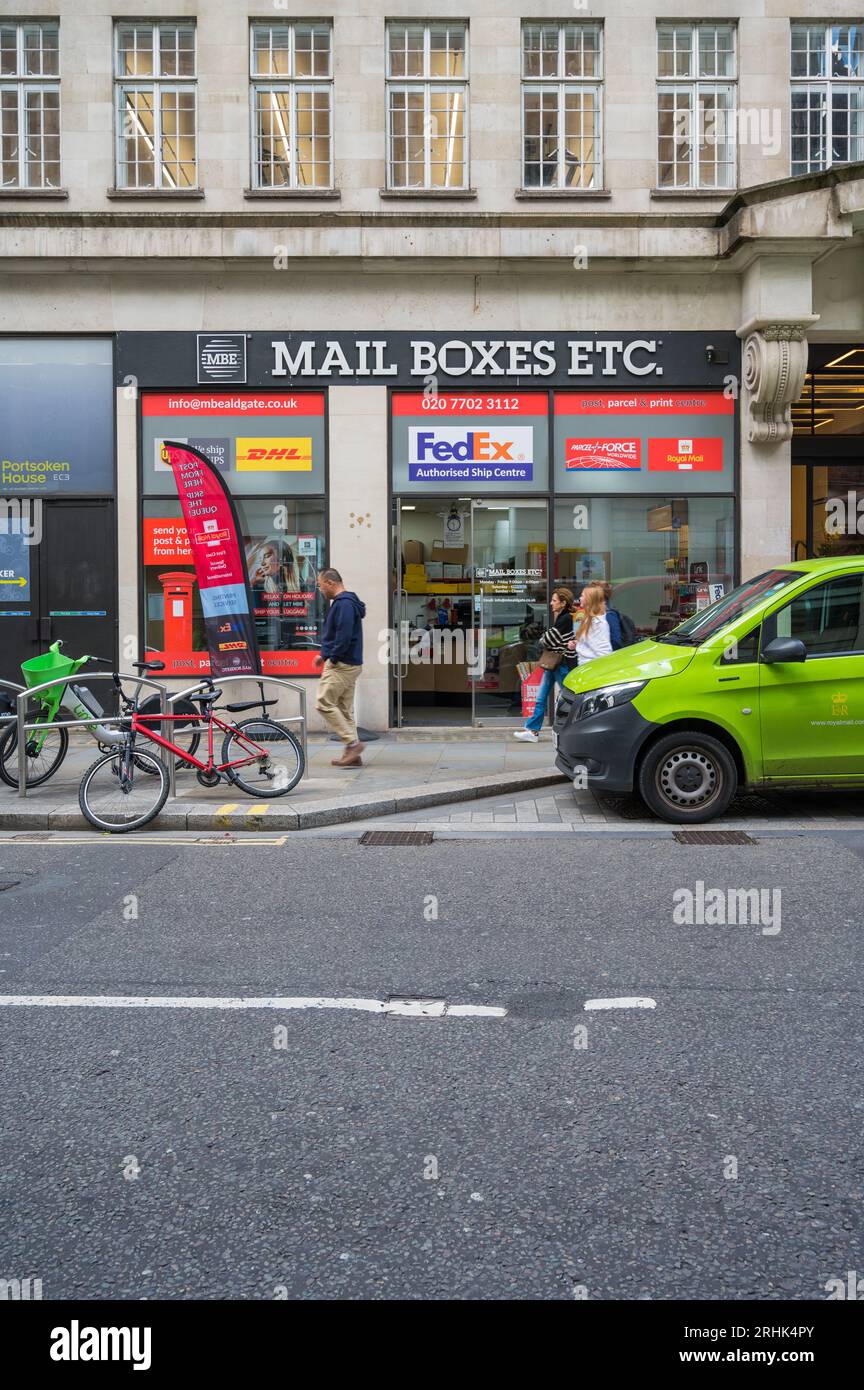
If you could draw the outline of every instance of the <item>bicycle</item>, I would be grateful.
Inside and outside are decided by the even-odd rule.
[[[69,748],[69,733],[65,726],[54,723],[62,708],[70,717],[91,721],[83,726],[104,753],[123,742],[122,733],[101,723],[106,713],[98,699],[87,686],[71,680],[88,662],[113,667],[113,659],[85,655],[78,658],[67,657],[60,650],[64,643],[59,638],[40,656],[23,663],[21,667],[27,686],[38,686],[53,678],[69,675],[69,684],[40,692],[34,699],[35,711],[28,711],[27,723],[39,723],[40,728],[28,731],[26,746],[28,765],[26,781],[28,787],[36,787],[48,781],[62,765]],[[0,735],[0,780],[15,789],[19,788],[17,724],[13,719]],[[187,754],[196,752],[200,739],[200,712],[190,700],[176,701],[174,708],[183,721],[177,724],[177,732],[182,731],[188,736],[181,766],[188,767]],[[154,713],[161,708],[159,695],[153,694],[141,707],[141,713]],[[132,662],[139,671],[164,669],[164,662]]]
[[[273,798],[290,792],[300,780],[306,767],[301,743],[290,730],[266,716],[229,724],[215,716],[214,705],[223,693],[206,677],[207,690],[195,697],[201,709],[200,719],[207,731],[207,762],[148,727],[148,723],[179,720],[183,715],[143,714],[136,698],[126,697],[118,672],[113,674],[124,717],[123,743],[100,758],[83,774],[79,789],[79,805],[83,815],[98,830],[122,834],[145,826],[159,814],[169,794],[169,771],[161,757],[135,745],[139,734],[196,767],[199,783],[210,788],[224,781],[257,798]],[[276,702],[259,699],[226,705],[232,714]],[[214,762],[214,725],[226,734],[222,748],[222,763]],[[161,663],[134,663],[146,670],[161,669]],[[278,744],[278,761],[267,745]],[[240,771],[249,768],[248,779]]]

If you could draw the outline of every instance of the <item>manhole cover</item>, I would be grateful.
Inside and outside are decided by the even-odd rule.
[[[678,843],[688,845],[754,845],[758,842],[743,831],[678,831],[672,836]]]
[[[379,845],[386,846],[409,845],[425,845],[433,843],[433,832],[429,831],[366,831],[360,838],[359,843],[363,845]]]

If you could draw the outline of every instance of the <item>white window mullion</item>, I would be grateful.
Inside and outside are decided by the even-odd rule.
[[[559,82],[557,89],[557,100],[558,104],[557,121],[558,143],[557,156],[557,187],[562,190],[566,185],[566,164],[565,155],[566,133],[566,117],[565,106],[566,102],[565,83]],[[559,72],[563,75],[563,64],[559,67]],[[563,43],[563,25],[561,33]]]
[[[432,119],[431,104],[431,84],[427,81],[424,85],[423,132],[424,167],[424,186],[427,188],[431,187],[431,152],[432,134],[431,123]],[[424,66],[427,74],[429,70],[429,55],[428,51],[429,33],[427,28],[426,37],[427,52],[424,56]]]

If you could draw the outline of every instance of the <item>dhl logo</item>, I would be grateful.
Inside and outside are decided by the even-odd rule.
[[[233,641],[235,642],[219,643],[218,646],[218,650],[222,651],[245,650],[247,649],[247,643],[244,641]]]
[[[312,471],[312,437],[289,437],[285,438],[238,438],[236,448],[236,471]]]

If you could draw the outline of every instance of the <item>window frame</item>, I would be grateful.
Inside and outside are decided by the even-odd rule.
[[[432,21],[400,19],[387,22],[385,28],[385,184],[387,192],[427,193],[431,195],[452,192],[467,193],[470,189],[470,59],[469,23],[461,20]],[[434,186],[430,181],[432,163],[430,123],[431,119],[431,94],[433,90],[462,92],[464,98],[462,146],[462,182]],[[418,90],[423,92],[423,181],[421,185],[396,183],[394,178],[393,141],[391,95],[397,92],[407,95]],[[390,35],[395,28],[421,28],[423,32],[423,77],[394,76],[391,71]],[[464,36],[463,60],[464,72],[459,78],[448,75],[437,76],[430,73],[431,36],[434,30],[447,32],[452,29],[461,31]]]
[[[520,159],[522,191],[534,193],[552,190],[577,194],[581,192],[603,190],[605,175],[605,132],[604,109],[605,67],[604,27],[602,21],[579,21],[546,22],[542,20],[523,21],[521,34],[520,103]],[[528,164],[525,157],[526,135],[526,97],[531,94],[543,95],[554,92],[557,100],[557,158],[556,181],[550,184],[529,184],[526,177]],[[566,183],[566,101],[568,96],[577,93],[591,93],[596,114],[596,142],[598,153],[593,163],[590,183],[570,184]],[[525,67],[526,51],[525,40],[527,31],[533,28],[548,29],[557,28],[558,40],[558,74],[554,78],[526,75]],[[593,29],[597,37],[597,72],[590,77],[571,77],[565,75],[565,31]],[[543,162],[541,157],[539,168],[542,179]],[[543,50],[541,37],[541,67]]]
[[[138,21],[132,18],[115,18],[113,32],[114,96],[114,185],[117,192],[158,194],[174,192],[192,194],[200,191],[198,72],[198,42],[197,17],[178,20],[163,19]],[[162,92],[177,94],[190,91],[194,97],[194,159],[195,183],[187,185],[173,185],[164,181],[162,110]],[[153,112],[154,181],[151,185],[121,181],[121,171],[140,166],[127,164],[123,157],[123,143],[128,137],[123,133],[124,119],[123,99],[126,92],[150,92]],[[193,35],[194,74],[190,77],[162,76],[160,29],[173,28],[191,28]],[[123,75],[120,70],[120,31],[124,28],[151,28],[154,73],[147,75]]]
[[[18,191],[36,192],[41,191],[51,192],[62,187],[61,96],[59,20],[35,18],[19,19],[0,17],[0,27],[15,30],[16,40],[16,69],[14,74],[0,75],[0,94],[11,91],[17,95],[15,105],[18,171],[16,181],[10,184],[0,182],[0,195]],[[27,151],[29,137],[27,97],[35,92],[55,94],[57,105],[57,183],[50,183],[45,178],[39,183],[29,183],[30,160]],[[57,73],[26,73],[24,38],[27,29],[37,29],[42,36],[47,30],[57,35]],[[38,162],[43,175],[46,163],[43,155]],[[44,119],[44,103],[40,103],[40,111]],[[40,41],[40,54],[44,51]]]
[[[762,625],[762,636],[760,644],[759,659],[762,661],[765,648],[778,636],[778,620],[781,613],[800,600],[804,600],[828,589],[833,585],[846,582],[854,577],[863,578],[852,569],[848,576],[843,574],[835,575],[798,592],[765,616]],[[806,661],[834,660],[864,655],[864,642],[853,650],[812,652],[808,647]],[[864,578],[860,590],[860,603],[864,611]],[[862,633],[862,623],[859,615],[858,633]]]
[[[738,60],[738,25],[736,21],[720,20],[665,20],[657,22],[655,40],[656,190],[666,193],[686,192],[726,194],[735,190],[739,183],[739,153],[737,133],[739,65]],[[662,164],[670,162],[660,158],[660,140],[669,138],[660,134],[660,96],[687,92],[690,101],[689,176],[687,183],[663,183],[661,175]],[[691,129],[699,120],[700,94],[712,91],[716,99],[721,90],[729,94],[728,108],[731,182],[727,183],[705,183],[701,181],[702,148],[713,148],[715,153],[712,162],[715,173],[728,162],[719,158],[720,145],[715,141],[711,147],[702,144],[702,131]],[[699,32],[729,30],[731,37],[731,72],[729,76],[701,75],[699,71]],[[662,31],[685,29],[690,33],[690,54],[689,75],[660,75],[660,38]],[[674,174],[680,161],[673,156],[672,167]],[[678,144],[678,137],[673,134],[673,144]],[[673,45],[672,52],[676,54],[680,51]]]
[[[272,21],[252,18],[249,25],[250,188],[256,192],[304,192],[324,194],[335,190],[335,124],[333,22],[292,20]],[[299,91],[311,93],[327,92],[329,117],[328,160],[329,175],[327,184],[303,184],[298,181],[297,130],[297,96]],[[282,184],[269,184],[259,180],[259,169],[264,163],[259,156],[258,95],[260,91],[273,92],[288,91],[290,95],[289,112],[289,182]],[[255,74],[255,37],[257,32],[286,26],[289,30],[289,52],[288,73],[283,75]],[[328,76],[296,75],[296,33],[298,29],[327,31],[328,37]],[[314,160],[313,167],[324,161]]]
[[[790,20],[789,64],[790,84],[789,110],[790,116],[789,168],[791,177],[800,177],[856,162],[852,154],[852,141],[857,138],[861,144],[860,159],[864,159],[864,118],[860,135],[856,137],[851,134],[851,124],[846,128],[850,149],[848,159],[835,161],[832,156],[835,95],[844,91],[850,95],[855,91],[860,92],[860,107],[864,117],[864,68],[860,76],[852,77],[835,76],[831,71],[832,38],[835,29],[859,27],[864,32],[864,21],[821,20],[817,17],[811,20]],[[793,103],[796,96],[806,95],[808,99],[805,110],[809,116],[812,110],[810,99],[821,94],[823,102],[824,122],[820,133],[825,157],[824,162],[816,162],[810,159],[809,148],[812,137],[808,128],[803,137],[794,135],[792,127],[796,113]],[[822,30],[822,73],[797,75],[792,73],[793,55],[797,52],[814,53],[809,45],[803,50],[794,49],[795,32]],[[803,161],[794,159],[793,141],[804,138],[806,155]],[[847,108],[847,115],[851,110],[851,103]]]

